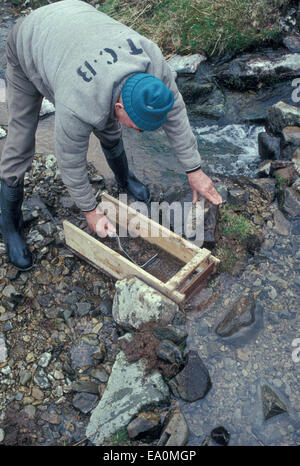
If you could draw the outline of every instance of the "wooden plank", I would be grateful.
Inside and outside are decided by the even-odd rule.
[[[203,254],[204,260],[211,252],[204,248],[200,248],[156,222],[111,196],[105,192],[103,192],[101,198],[105,202],[110,202],[114,206],[117,217],[116,219],[117,223],[130,232],[130,224],[134,219],[137,226],[134,230],[134,232],[147,241],[157,246],[186,263],[190,261],[196,254]],[[108,211],[107,213],[108,218],[110,218]]]
[[[169,288],[173,290],[178,288],[180,284],[181,284],[186,280],[188,276],[192,273],[205,261],[210,257],[210,253],[209,253],[204,257],[202,253],[198,254],[192,259],[182,268],[170,279],[166,282],[166,284]]]
[[[180,292],[184,294],[186,298],[186,299],[191,297],[197,290],[201,284],[215,269],[216,265],[214,261],[210,262],[205,269],[197,274],[185,285],[180,289]]]
[[[127,278],[130,276],[136,276],[177,303],[183,302],[185,298],[185,295],[175,290],[170,290],[167,285],[141,268],[111,249],[106,246],[99,241],[77,227],[68,221],[64,220],[63,224],[65,235],[67,245],[89,261],[97,265],[100,269],[105,271],[110,275],[117,279]]]

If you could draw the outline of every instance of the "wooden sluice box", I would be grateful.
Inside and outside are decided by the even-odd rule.
[[[140,279],[178,304],[184,303],[186,299],[190,297],[204,280],[217,269],[219,260],[213,256],[209,250],[199,247],[185,239],[106,193],[102,193],[101,202],[104,206],[108,203],[113,206],[114,218],[110,217],[109,211],[104,210],[108,218],[130,233],[130,225],[134,222],[134,235],[139,236],[145,241],[154,245],[185,264],[178,272],[165,282],[138,266],[98,240],[66,220],[63,223],[67,247],[76,255],[86,261],[105,274],[117,280],[134,276]]]

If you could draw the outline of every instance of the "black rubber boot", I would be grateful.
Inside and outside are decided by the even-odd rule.
[[[125,151],[124,149],[119,156],[111,158],[106,156],[107,163],[113,172],[118,183],[121,189],[130,194],[136,199],[145,203],[149,203],[150,199],[150,193],[148,189],[142,182],[138,180],[135,176],[128,168],[127,157]]]
[[[10,187],[1,179],[0,201],[1,213],[0,226],[3,239],[5,245],[9,260],[18,270],[25,271],[30,269],[33,265],[32,255],[27,246],[25,241],[23,219],[21,208],[22,205],[24,192],[23,187],[23,182],[15,187]]]

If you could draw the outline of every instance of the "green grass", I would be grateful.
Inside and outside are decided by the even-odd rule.
[[[264,43],[278,43],[282,34],[279,23],[282,7],[286,11],[288,6],[292,4],[292,0],[98,0],[98,9],[131,27],[158,44],[166,57],[177,53],[186,54],[201,52],[211,56],[220,55],[227,52],[231,53],[240,52]],[[35,8],[48,4],[47,0],[30,0],[30,7]],[[20,7],[25,0],[11,0],[12,4]],[[89,0],[84,1],[91,4]]]
[[[185,54],[199,52],[204,52],[210,56],[231,52],[241,51],[270,40],[277,41],[280,36],[279,18],[281,13],[277,7],[279,0],[133,0],[106,0],[98,9],[138,31],[158,44],[165,55],[177,53]],[[282,4],[288,1],[280,0]]]
[[[235,213],[230,207],[224,205],[220,212],[220,220],[219,218],[220,226],[220,231],[229,238],[236,239],[242,242],[250,235],[254,233],[255,229],[251,222],[247,218],[240,214]]]

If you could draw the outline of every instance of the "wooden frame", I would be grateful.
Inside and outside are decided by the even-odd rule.
[[[106,212],[107,217],[117,222],[120,228],[125,228],[130,232],[134,229],[134,234],[157,246],[184,262],[185,264],[178,272],[165,283],[144,270],[77,227],[68,221],[63,222],[66,241],[67,246],[77,255],[91,264],[101,271],[116,279],[121,279],[135,276],[165,295],[178,304],[183,303],[198,287],[203,280],[218,267],[219,260],[211,255],[210,251],[204,248],[200,248],[123,203],[106,193],[102,193],[102,204],[106,203],[114,208],[115,219],[110,217],[110,211]],[[134,228],[130,224],[134,219]],[[154,231],[156,235],[152,236]]]

